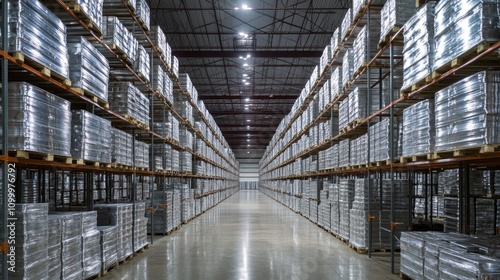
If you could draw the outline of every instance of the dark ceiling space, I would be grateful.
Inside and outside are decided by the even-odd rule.
[[[201,99],[215,119],[232,149],[265,149],[282,118],[290,111],[295,100],[300,94],[330,39],[335,28],[339,25],[351,1],[345,0],[326,0],[310,1],[292,0],[270,1],[241,0],[235,1],[202,0],[198,1],[184,0],[150,0],[151,16],[151,24],[161,26],[172,49],[172,53],[179,58],[180,72],[188,73]]]

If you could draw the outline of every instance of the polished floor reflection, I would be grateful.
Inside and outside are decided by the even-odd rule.
[[[150,248],[125,264],[111,271],[104,279],[260,279],[316,279],[400,279],[395,275],[390,274],[390,261],[388,253],[375,253],[371,260],[365,255],[358,255],[346,245],[304,218],[257,191],[241,191],[194,220],[169,236],[158,238]]]

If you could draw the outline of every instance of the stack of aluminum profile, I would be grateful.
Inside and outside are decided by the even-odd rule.
[[[69,102],[46,91],[24,82],[13,82],[8,84],[9,96],[8,105],[9,103],[9,134],[8,136],[9,150],[23,150],[63,156],[70,156],[71,140],[71,119],[70,102]]]
[[[365,118],[367,113],[367,91],[361,88],[357,87],[349,94],[348,98],[348,102],[349,110],[348,108],[349,116],[349,123],[351,123],[357,120]]]
[[[165,79],[165,71],[164,71],[162,66],[158,64],[154,65],[152,71],[152,75],[151,88],[159,93],[166,98]]]
[[[434,101],[430,99],[427,99],[409,107],[403,111],[403,156],[409,156],[427,154],[434,152],[435,133],[434,112]]]
[[[182,222],[181,219],[181,196],[180,191],[181,190],[175,189],[173,191],[173,204],[172,202],[173,210],[172,208],[173,214],[173,220],[172,218],[173,226],[174,228],[180,226]]]
[[[21,195],[18,194],[17,196],[20,197],[21,203],[37,203],[39,194],[39,183],[38,172],[35,170],[32,171],[28,170],[21,170],[21,183],[22,181]]]
[[[189,102],[185,97],[177,97],[175,98],[174,99],[174,106],[176,110],[182,117],[183,118],[192,124],[194,121],[193,108]]]
[[[171,170],[174,171],[179,172],[181,171],[180,160],[180,152],[177,150],[172,149],[171,154],[172,152],[171,159]]]
[[[400,142],[399,123],[399,119],[397,118],[394,119],[392,128],[390,126],[390,118],[384,118],[383,120],[377,123],[369,128],[370,138],[370,161],[372,162],[390,160],[394,159],[399,158],[400,154],[399,144]],[[391,158],[390,128],[393,129],[393,141],[394,149],[393,154],[394,158]]]
[[[127,82],[110,82],[109,85],[109,101],[110,109],[117,113],[129,116],[144,124],[149,125],[150,117],[149,118],[150,104],[149,99],[133,85]]]
[[[135,215],[134,228],[133,227],[134,232],[133,247],[134,252],[136,252],[140,249],[147,245],[147,228],[148,218],[146,218],[146,202],[136,202],[134,208]]]
[[[142,24],[146,30],[150,30],[150,8],[148,5],[146,0],[136,0],[135,11],[135,13],[138,19]]]
[[[334,31],[330,41],[331,48],[331,52],[332,58],[339,45],[340,41],[340,29],[338,26]]]
[[[172,201],[171,192],[163,191],[155,191],[152,195],[153,199],[151,202],[151,206],[155,209],[154,213],[150,212],[147,212],[148,223],[147,226],[147,232],[151,234],[151,225],[154,234],[165,234],[171,231],[171,227],[171,203]]]
[[[495,226],[495,200],[491,199],[486,199],[479,198],[475,199],[471,199],[470,204],[472,206],[470,210],[470,216],[476,218],[472,220],[472,225],[471,232],[477,235],[493,235],[496,233]]]
[[[342,85],[343,87],[342,80],[342,68],[340,67],[335,67],[332,72],[331,77],[331,100],[335,99],[342,91]]]
[[[345,38],[348,34],[349,31],[351,27],[352,22],[353,12],[351,8],[349,8],[346,12],[346,13],[342,21],[340,29],[340,40],[341,42],[345,40]]]
[[[76,110],[72,112],[72,125],[71,134],[72,140],[71,155],[73,158],[106,163],[111,163],[111,122],[84,110]]]
[[[117,226],[99,226],[96,228],[100,231],[101,237],[100,242],[102,255],[101,256],[101,263],[102,269],[107,269],[116,264],[117,262]]]
[[[171,79],[167,73],[165,73],[164,78],[164,95],[168,101],[172,104],[174,103],[173,87],[173,83]]]
[[[439,253],[439,263],[440,279],[496,279],[500,273],[500,258],[494,255],[492,256],[475,252],[477,252],[478,247],[467,243],[463,244],[467,247],[461,247],[462,243],[457,242],[454,246],[447,248],[440,248]],[[494,245],[498,246],[498,241],[496,241]]]
[[[350,209],[352,208],[352,204],[354,200],[354,192],[355,180],[342,179],[340,180],[339,189],[339,235],[343,238],[349,240],[350,238]]]
[[[319,78],[320,74],[319,67],[320,66],[316,65],[312,72],[311,76],[309,80],[310,89],[312,90],[313,85],[314,85]]]
[[[151,27],[150,33],[149,35],[151,40],[155,47],[157,47],[157,51],[161,54],[167,63],[170,64],[170,60],[166,58],[170,56],[167,53],[167,42],[166,37],[163,31],[160,26],[155,25]]]
[[[438,174],[438,181],[439,187],[443,189],[442,194],[446,195],[459,196],[459,188],[460,180],[459,169],[448,169]],[[487,191],[483,183],[483,178],[484,176],[483,171],[471,170],[469,173],[469,186],[470,194],[475,195],[485,195]]]
[[[78,0],[72,1],[66,0],[63,2],[69,3],[74,10],[78,9],[80,13],[85,15],[84,21],[90,25],[94,29],[102,30],[103,6],[103,0]],[[61,8],[58,3],[54,4],[54,1],[44,0],[42,2],[53,11],[56,16],[66,25],[68,35],[83,34],[83,29],[80,24],[76,22],[72,15],[70,15],[66,9]]]
[[[432,216],[434,217],[438,217],[440,218],[444,216],[444,197],[442,196],[433,196],[432,198]],[[430,209],[431,207],[430,203],[431,203],[430,199],[428,202],[428,209]]]
[[[61,219],[61,251],[62,249],[61,258],[61,279],[83,279],[82,252],[82,214],[78,212],[67,212],[65,213],[55,213],[52,215],[58,215]]]
[[[344,56],[342,62],[342,71],[341,69],[342,74],[342,78],[341,85],[343,89],[352,78],[354,66],[353,63],[353,50],[350,48],[346,48]]]
[[[193,133],[186,128],[182,128],[181,130],[180,128],[180,139],[181,145],[187,148],[192,149],[194,148],[193,135]]]
[[[399,177],[392,180],[387,178],[382,180],[381,189],[381,204],[382,210],[391,210],[391,204],[394,210],[404,210],[408,209],[409,197],[409,183],[407,179],[398,179],[404,176],[402,175],[398,176],[398,174],[394,175]],[[391,186],[393,184],[395,192],[392,196],[392,191],[393,193]],[[390,198],[394,196],[394,199]]]
[[[424,279],[423,274],[424,276],[424,256],[426,239],[427,239],[426,235],[430,235],[432,233],[422,232],[403,232],[400,240],[401,254],[401,267],[400,269],[403,274],[413,279]]]
[[[150,76],[150,59],[151,59],[148,53],[144,47],[140,44],[137,44],[137,57],[134,64],[134,69],[139,75],[142,79],[148,82],[149,82]]]
[[[322,226],[323,228],[328,229],[330,228],[331,217],[330,216],[330,208],[331,210],[330,203],[328,197],[329,193],[328,190],[321,190],[320,193],[320,201],[318,207],[318,225]]]
[[[190,94],[188,95],[192,95],[193,84],[188,74],[186,73],[180,73],[179,76],[179,84],[183,90],[184,90]]]
[[[339,185],[337,184],[329,183],[327,185],[330,191],[329,192],[329,197],[331,204],[331,214],[330,227],[331,231],[335,234],[339,233],[340,216],[339,201]]]
[[[108,92],[109,72],[110,70],[108,61],[94,46],[83,37],[76,37],[74,41],[70,40],[68,44],[69,60],[70,64],[69,69],[69,77],[73,87],[80,88],[91,93],[95,96],[106,102],[108,101]]]
[[[172,170],[171,167],[172,169],[171,156],[170,158],[172,148],[171,145],[167,144],[153,144],[153,151],[152,149],[153,155],[149,155],[155,159],[155,165],[156,169],[161,170]]]
[[[448,0],[444,1],[439,1],[436,5],[435,12],[434,37],[436,46],[435,61],[435,69],[438,69],[460,56],[473,50],[482,43],[493,43],[500,40],[500,2],[496,0]]]
[[[93,211],[81,212],[82,218],[82,257],[83,275],[83,279],[88,279],[99,274],[101,270],[101,258],[100,233],[97,229],[97,212]]]
[[[132,64],[136,61],[137,57],[138,45],[138,41],[134,37],[132,33],[127,29],[117,17],[111,16],[104,16],[103,19],[103,26],[102,30],[103,36],[103,41],[109,46],[113,47],[114,51],[119,53],[119,54],[123,53]],[[98,46],[98,49],[106,56],[111,54],[106,48]],[[108,3],[104,3],[105,6]]]
[[[321,57],[320,56],[319,73],[320,75],[329,63],[331,59],[331,46],[329,45],[327,45],[324,50]]]
[[[129,181],[127,176],[123,175],[115,175],[117,174],[111,176],[112,179],[110,187],[112,200],[116,202],[120,202],[129,200],[129,195],[131,188],[131,182]]]
[[[135,143],[135,162],[134,162],[136,167],[145,168],[149,168],[149,152],[150,144],[140,141],[136,140]]]
[[[358,138],[357,138],[350,140],[350,146],[349,150],[350,152],[349,165],[351,166],[358,165],[358,142],[359,144]]]
[[[171,58],[172,62],[171,63],[171,67],[173,74],[174,72],[175,77],[179,77],[179,62],[177,57],[172,55]]]
[[[105,12],[124,13],[129,14],[129,11],[135,12],[137,0],[106,0],[103,5],[104,11]]]
[[[14,255],[14,266],[10,264],[8,267],[14,267],[14,272],[9,269],[8,276],[9,279],[48,279],[49,266],[48,245],[49,236],[48,223],[48,204],[44,203],[34,203],[32,204],[16,204],[14,211],[10,213],[9,218],[13,218],[14,222],[10,221],[10,223],[15,223],[15,228],[10,227],[6,228],[10,231],[14,230],[15,243],[8,246],[9,251],[6,254]],[[11,252],[14,246],[15,252]],[[11,232],[9,237],[13,236]]]
[[[181,170],[179,171],[186,173],[192,173],[192,165],[193,167],[192,160],[193,156],[190,152],[186,151],[182,151],[180,155],[181,157]]]
[[[349,212],[349,243],[353,244],[358,249],[368,248],[369,236],[373,239],[372,248],[376,249],[380,247],[380,232],[379,225],[376,221],[372,223],[371,235],[369,231],[370,231],[368,215],[370,214],[368,210],[369,194],[370,188],[369,190],[370,179],[356,179],[354,185],[354,198],[352,203],[352,207]],[[372,194],[371,199],[371,210],[375,211],[379,209],[379,196]]]
[[[97,213],[97,224],[100,226],[117,226],[117,257],[118,261],[122,261],[133,253],[133,243],[132,237],[133,223],[133,205],[124,203],[120,204],[95,204],[94,209]]]
[[[61,245],[62,247],[61,240],[61,218],[58,216],[48,215],[48,268],[48,279],[59,279],[61,276]]]
[[[181,197],[181,219],[182,223],[187,223],[191,217],[190,204],[191,199],[190,196],[190,192],[189,185],[187,184],[181,184],[181,185],[177,187],[180,187]]]
[[[500,92],[498,88],[500,73],[499,71],[481,71],[462,80],[436,93],[435,100],[436,151],[444,151],[464,148],[475,147],[488,144],[496,144],[500,143],[500,134],[496,133],[500,130],[500,102],[497,101],[500,96]]]
[[[339,149],[338,151],[339,155],[339,159],[338,166],[341,167],[349,166],[350,162],[350,139],[346,139],[339,142]]]
[[[459,232],[459,220],[460,212],[459,199],[455,197],[445,197],[444,200],[444,231],[447,232]]]
[[[8,45],[6,49],[10,52],[19,52],[43,66],[63,77],[69,78],[69,73],[68,52],[66,44],[66,27],[61,20],[39,1],[8,0],[8,19],[9,29],[7,34],[8,40]]]
[[[428,76],[434,70],[434,55],[435,51],[434,36],[434,12],[435,2],[429,2],[421,7],[419,11],[406,22],[403,33],[404,37],[403,57],[404,63],[403,68],[404,70],[402,90],[408,89],[417,82]]]
[[[111,137],[112,141],[111,144],[111,162],[128,166],[132,166],[133,162],[132,153],[129,153],[132,149],[133,140],[131,135],[119,129],[111,128]]]
[[[390,76],[388,76],[382,79],[382,96],[380,100],[381,102],[380,106],[383,108],[387,106],[394,100],[400,97],[400,91],[402,86],[403,78],[403,69],[399,67],[396,67],[393,71],[393,83],[392,87],[393,91],[393,98],[391,101],[390,90]]]
[[[367,66],[369,61],[377,54],[378,50],[377,45],[380,32],[380,14],[374,12],[370,17],[370,22],[371,20],[369,31],[367,25],[363,26],[361,30],[355,39],[353,45],[353,71],[356,72]]]
[[[346,98],[340,102],[339,109],[339,130],[341,130],[348,126],[349,122],[349,98]]]
[[[390,35],[391,31],[395,32],[394,28],[397,28],[397,30],[405,24],[405,23],[411,16],[415,14],[415,4],[404,0],[387,0],[383,7],[381,11],[381,28],[380,41],[382,41],[386,35]]]

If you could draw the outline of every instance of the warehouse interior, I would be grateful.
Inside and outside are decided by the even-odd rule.
[[[500,0],[262,0],[195,1],[125,0],[6,0],[1,2],[1,99],[1,217],[0,243],[2,279],[500,279],[500,196],[497,188],[500,184]]]

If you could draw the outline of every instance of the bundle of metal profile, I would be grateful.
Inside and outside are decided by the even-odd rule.
[[[82,212],[82,257],[83,275],[83,279],[87,279],[100,274],[101,269],[101,248],[100,241],[101,237],[100,233],[97,229],[97,212],[93,211],[88,211],[86,212]]]
[[[144,124],[149,126],[150,116],[149,118],[150,104],[149,99],[132,84],[133,83],[126,82],[110,82],[109,85],[109,101],[110,109],[117,113],[131,117]]]
[[[46,91],[24,82],[12,82],[8,84],[9,96],[9,113],[8,117],[9,121],[8,141],[9,145],[8,150],[22,150],[62,156],[70,156],[71,138],[71,121],[70,102],[69,102]]]
[[[445,197],[444,200],[444,231],[447,232],[459,232],[459,222],[460,210],[459,199],[455,197]]]
[[[133,204],[123,204],[95,204],[94,209],[97,213],[97,225],[102,226],[117,226],[117,258],[119,262],[133,253],[132,235],[133,223]]]
[[[181,145],[187,148],[192,149],[194,148],[193,141],[193,133],[186,128],[182,128],[181,130],[180,128],[180,139]]]
[[[69,74],[68,52],[66,44],[66,27],[61,20],[39,1],[13,0],[8,0],[8,9],[9,15],[7,19],[9,26],[9,30],[7,34],[8,40],[8,44],[6,48],[9,52],[19,52],[28,58],[36,62],[63,77],[68,78]]]
[[[149,156],[150,144],[140,141],[135,141],[135,166],[143,168],[150,168],[149,163],[150,159]]]
[[[86,22],[91,29],[95,31],[96,29],[100,31],[102,30],[103,4],[104,0],[77,0],[73,1],[69,0],[64,0],[73,12],[79,11],[75,13],[85,22]],[[53,1],[44,0],[42,1],[66,26],[68,35],[81,35],[88,31],[86,31],[81,27],[80,23],[76,21],[72,15],[70,15],[66,9],[61,7],[61,6]]]
[[[339,156],[339,165],[337,166],[342,167],[349,166],[350,162],[350,139],[346,139],[339,142],[339,150],[338,148]]]
[[[180,153],[181,159],[180,161],[181,165],[181,172],[185,172],[192,173],[192,159],[193,155],[189,152],[187,151],[183,151]]]
[[[380,41],[384,40],[387,35],[392,35],[391,31],[395,32],[401,28],[409,18],[415,14],[415,4],[404,0],[388,0],[384,5],[381,11],[381,24]]]
[[[370,15],[370,24],[369,31],[367,25],[363,26],[361,30],[358,34],[354,41],[352,51],[353,49],[353,72],[359,72],[362,68],[367,66],[369,61],[378,53],[377,45],[380,32],[380,14],[374,13]]]
[[[368,247],[370,235],[372,239],[372,248],[381,248],[380,239],[380,231],[379,224],[375,222],[372,224],[371,233],[370,231],[368,215],[369,215],[368,207],[370,187],[369,187],[370,179],[356,179],[354,183],[354,195],[351,209],[349,211],[349,242],[359,249]],[[371,211],[375,211],[379,209],[379,197],[372,192],[371,201]]]
[[[320,56],[319,73],[320,75],[329,63],[331,59],[331,46],[329,45],[327,45],[324,50],[321,57]]]
[[[380,193],[381,199],[380,198],[381,205],[381,210],[390,210],[391,208],[397,210],[404,210],[408,209],[409,197],[408,179],[403,179],[405,174],[397,174],[396,172],[395,177],[397,177],[391,180],[387,177],[383,178],[381,184]],[[392,196],[393,190],[396,190]]]
[[[498,101],[500,94],[498,87],[500,72],[496,71],[481,71],[437,92],[435,98],[436,151],[444,151],[464,148],[475,147],[488,144],[496,144],[500,143],[500,134],[498,134],[500,127],[500,102]]]
[[[82,214],[79,212],[66,212],[64,213],[55,213],[50,215],[59,216],[61,220],[61,277],[63,279],[83,279],[82,246]]]
[[[132,153],[129,152],[132,150],[133,140],[132,135],[129,134],[119,129],[111,128],[111,140],[112,138],[111,147],[111,162],[128,166],[132,166],[133,162]]]
[[[60,217],[52,215],[48,215],[48,268],[48,279],[59,279],[61,276],[61,255],[62,251],[61,246],[61,227],[62,225]]]
[[[346,13],[342,21],[340,29],[340,42],[344,41],[346,36],[347,36],[349,31],[351,27],[353,14],[353,11],[350,7],[346,12]]]
[[[378,225],[380,229],[380,246],[383,248],[391,248],[391,239],[392,237],[391,228],[393,229],[394,239],[395,245],[394,243],[395,248],[399,248],[400,246],[399,240],[402,233],[411,225],[408,221],[408,217],[409,215],[408,210],[394,210],[391,215],[391,210],[382,210],[378,212],[379,221]]]
[[[172,210],[173,218],[172,220],[173,224],[172,224],[174,228],[180,226],[182,222],[181,219],[181,199],[180,190],[176,189],[174,189],[173,192],[173,204],[172,202],[173,207]]]
[[[342,85],[343,87],[342,80],[343,79],[342,72],[342,68],[340,67],[334,67],[331,76],[330,85],[331,83],[330,89],[331,87],[331,100],[335,99],[342,91]]]
[[[352,204],[354,200],[354,190],[355,180],[342,179],[340,180],[339,189],[339,235],[343,238],[349,240],[350,238],[350,209],[352,208]]]
[[[177,150],[172,149],[171,159],[171,163],[172,165],[171,170],[174,171],[180,172],[181,171],[180,160],[180,152]]]
[[[166,62],[170,65],[170,55],[167,51],[167,42],[166,37],[163,31],[160,26],[154,25],[156,26],[152,26],[150,32],[149,36],[157,51],[162,55]]]
[[[370,161],[372,162],[388,160],[392,160],[400,157],[400,151],[399,146],[400,142],[399,123],[399,118],[394,118],[392,127],[390,125],[390,118],[384,118],[383,120],[377,123],[369,128],[370,138]],[[390,131],[392,129],[392,135],[392,146],[391,146]],[[393,147],[393,158],[391,158],[391,147]]]
[[[104,13],[127,14],[128,16],[129,12],[129,9],[134,12],[135,12],[137,0],[105,0],[103,4]]]
[[[146,0],[136,0],[135,10],[135,14],[146,30],[150,30],[150,8],[147,3]]]
[[[477,235],[495,235],[496,231],[495,224],[496,224],[495,217],[495,199],[484,199],[478,198],[476,199],[471,199],[470,204],[472,206],[470,210],[470,216],[475,218],[472,219],[471,232]]]
[[[346,86],[349,81],[353,78],[354,65],[353,56],[353,52],[352,48],[346,48],[345,53],[343,57],[342,64],[342,77],[341,86],[342,88]]]
[[[149,82],[150,78],[150,59],[151,59],[148,53],[144,47],[140,44],[137,44],[137,57],[134,64],[134,69],[139,76],[140,77],[147,82]]]
[[[31,171],[22,169],[21,172],[21,180],[22,186],[20,195],[18,194],[21,203],[37,203],[39,194],[39,181],[38,174],[35,170]]]
[[[191,95],[192,93],[193,84],[188,74],[186,73],[180,73],[179,76],[179,84],[184,91],[185,91]]]
[[[160,65],[154,65],[152,71],[152,73],[151,88],[159,93],[166,98],[165,79],[165,71],[164,71],[162,66]]]
[[[367,101],[368,99],[367,94],[367,90],[362,88],[357,87],[348,95],[349,117],[349,124],[357,120],[364,119],[367,115],[367,108],[368,106]],[[374,100],[377,98],[372,98],[372,104],[370,109],[368,113],[375,112],[378,108],[378,100]]]
[[[184,119],[191,123],[194,123],[193,108],[188,100],[184,97],[175,97],[174,100],[174,107],[176,110],[181,116]]]
[[[100,259],[102,268],[106,270],[117,263],[117,226],[98,226],[96,230],[99,230],[101,236],[100,241],[101,250],[102,254]]]
[[[179,77],[179,62],[177,58],[177,57],[172,55],[171,58],[172,62],[171,63],[171,69],[175,76],[175,77]]]
[[[430,99],[427,99],[409,107],[403,111],[403,156],[407,156],[427,154],[434,152],[435,133],[434,112],[434,100]]]
[[[73,158],[99,162],[106,163],[111,163],[111,122],[101,118],[85,110],[76,110],[72,112],[72,123],[71,136],[72,140],[71,144],[71,155]]]
[[[119,55],[125,55],[128,60],[131,64],[134,64],[137,58],[138,45],[138,41],[134,37],[132,33],[127,29],[117,17],[113,16],[104,16],[103,19],[103,26],[102,30],[103,36],[103,40],[113,51]],[[108,51],[104,46],[97,45],[98,50],[100,50],[103,55],[111,61],[115,61],[116,59],[113,54]],[[114,72],[113,68],[110,72]],[[106,3],[103,4],[106,6]]]
[[[403,69],[399,67],[395,67],[392,72],[393,78],[393,83],[392,87],[393,91],[393,98],[391,101],[390,86],[390,75],[382,79],[382,88],[380,108],[383,108],[389,105],[393,101],[401,96],[400,91],[402,86],[403,78]],[[395,51],[395,55],[397,55],[397,47],[394,47]]]
[[[135,215],[134,228],[133,250],[135,252],[147,245],[147,226],[148,220],[146,217],[146,202],[136,202],[134,208]]]
[[[339,109],[339,130],[341,130],[347,127],[349,123],[349,98],[346,98],[340,102]]]
[[[108,92],[109,72],[110,70],[108,61],[96,48],[83,37],[77,37],[68,41],[68,49],[70,66],[69,67],[69,76],[73,87],[77,87],[89,92],[95,96],[106,102],[108,101]]]
[[[408,89],[414,84],[428,76],[433,71],[434,67],[435,44],[434,43],[434,12],[435,2],[429,2],[421,7],[419,11],[406,22],[403,34],[404,38],[403,57],[403,69],[404,70],[402,91]]]
[[[500,7],[500,2],[496,0],[447,0],[436,3],[435,15],[434,36],[436,46],[435,63],[435,69],[438,69],[448,63],[464,54],[469,52],[484,43],[496,42],[500,40],[500,29],[499,25]],[[463,7],[458,10],[457,7]]]
[[[149,156],[155,158],[156,168],[156,169],[163,170],[171,170],[171,166],[172,166],[170,157],[172,148],[171,145],[167,144],[153,144],[153,151],[152,149],[153,154]]]
[[[9,269],[8,276],[9,279],[48,279],[49,264],[48,247],[48,204],[43,203],[23,204],[19,203],[15,205],[15,209],[9,217],[15,219],[15,228],[10,227],[6,228],[10,231],[14,231],[15,243],[8,246],[10,252],[4,252],[14,256],[14,265],[9,264],[9,267],[14,267],[14,272]],[[11,253],[13,246],[15,251]]]
[[[443,190],[440,194],[448,195],[459,196],[460,174],[459,169],[448,169],[439,173],[438,178],[438,183],[439,187]],[[483,178],[484,176],[483,171],[471,170],[468,175],[469,181],[469,188],[470,194],[475,195],[482,195],[486,194],[485,186],[483,183]]]

